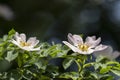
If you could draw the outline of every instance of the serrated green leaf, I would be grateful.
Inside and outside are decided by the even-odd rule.
[[[13,29],[12,29],[8,32],[8,36],[9,35],[15,34],[16,31]]]
[[[119,76],[120,76],[120,70],[110,70],[110,71]]]
[[[47,63],[47,58],[41,58],[37,60],[34,64],[40,69],[41,69],[45,70],[47,66],[48,62]]]
[[[100,71],[101,74],[104,74],[110,71],[112,67],[110,66],[105,67],[107,68],[102,68]]]
[[[66,72],[68,73],[64,73],[59,76],[59,78],[62,78],[72,80],[80,80],[77,78],[81,78],[79,77],[79,73],[75,72]]]
[[[114,61],[110,61],[105,64],[110,65],[116,64],[117,65],[120,63],[115,61]]]
[[[72,58],[66,58],[63,62],[63,64],[62,64],[64,68],[65,69],[66,69],[73,63],[74,59]]]
[[[16,31],[13,29],[11,29],[8,33],[8,40],[12,38],[14,35]]]
[[[96,62],[98,62],[105,61],[107,58],[103,56],[99,55],[101,56],[99,56],[96,58]]]
[[[83,65],[83,68],[89,67],[95,64],[93,63],[87,63]]]
[[[56,57],[59,52],[61,52],[61,50],[55,50],[49,54],[51,55],[49,56]]]
[[[15,60],[18,55],[18,53],[13,54],[13,51],[8,51],[7,54],[8,55],[4,58],[10,62],[14,60],[14,58]]]

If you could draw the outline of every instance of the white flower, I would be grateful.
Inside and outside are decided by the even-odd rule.
[[[89,37],[86,38],[85,43],[83,40],[81,36],[77,35],[73,35],[69,33],[68,36],[68,41],[70,42],[64,41],[63,42],[63,43],[73,50],[75,52],[82,54],[90,54],[94,52],[103,50],[107,48],[107,46],[100,44],[99,46],[100,41],[101,43],[101,38],[96,39],[96,37],[95,36]]]
[[[93,55],[96,57],[101,55],[106,57],[111,60],[116,59],[119,55],[120,57],[120,52],[116,51],[113,51],[113,48],[111,46],[107,46],[109,47],[104,50],[100,51],[94,53]]]
[[[40,47],[35,48],[35,47],[39,42],[40,41],[35,38],[37,37],[30,37],[26,42],[26,35],[22,33],[23,34],[19,34],[17,31],[14,37],[15,38],[11,40],[12,43],[16,45],[22,49],[29,51],[36,51],[40,50]]]

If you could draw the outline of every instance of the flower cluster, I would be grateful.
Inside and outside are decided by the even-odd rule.
[[[89,37],[86,38],[85,43],[83,40],[81,36],[79,35],[72,35],[70,32],[68,35],[68,41],[70,42],[64,41],[62,42],[69,47],[75,52],[82,54],[90,54],[94,52],[103,50],[107,48],[107,47],[106,45],[98,44],[101,42],[101,38],[96,39],[96,38],[95,36]],[[39,42],[40,41],[35,38],[37,37],[30,37],[26,42],[26,35],[24,33],[18,34],[20,33],[16,32],[14,38],[11,42],[16,45],[22,49],[29,51],[36,51],[40,50],[40,47],[35,48],[35,47]]]

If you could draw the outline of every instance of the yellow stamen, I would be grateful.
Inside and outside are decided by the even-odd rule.
[[[88,51],[89,46],[85,44],[81,44],[80,46],[79,44],[79,49],[82,51]]]
[[[30,46],[30,43],[24,42],[25,41],[20,41],[20,45],[23,47],[26,46]]]

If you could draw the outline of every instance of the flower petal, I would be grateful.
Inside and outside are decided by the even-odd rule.
[[[104,56],[110,56],[111,54],[112,52],[113,54],[113,50],[111,46],[108,46],[107,48],[101,51],[94,52],[93,56],[94,55],[96,57],[101,55]]]
[[[28,51],[39,51],[40,49],[40,47],[34,48],[28,47],[24,46],[26,47],[19,47],[22,49]]]
[[[21,35],[20,33],[20,39],[21,37],[22,41],[26,42],[26,36],[23,32]]]
[[[75,41],[72,34],[70,32],[68,35],[68,42],[69,42],[74,45]]]
[[[30,45],[34,47],[39,41],[36,40],[36,37],[30,37],[27,42],[28,43],[32,44]]]
[[[16,45],[19,46],[18,42],[16,40],[12,39],[11,42]]]
[[[117,51],[113,52],[113,53],[111,57],[114,59],[118,57],[119,55],[120,57],[120,52]]]
[[[67,42],[68,41],[64,41],[62,42],[74,51],[74,52],[78,52],[78,53],[82,54],[82,51],[76,47]]]
[[[108,46],[100,44],[99,46],[96,46],[95,51],[100,51],[106,49]]]
[[[79,44],[83,44],[83,40],[81,36],[79,35],[73,35],[73,40],[74,38],[75,43]]]
[[[14,38],[15,36],[15,39],[19,44],[21,39],[18,32],[16,32]]]
[[[107,48],[101,51],[94,52],[93,56],[94,55],[96,57],[101,55],[106,57],[111,60],[115,59],[116,58],[120,55],[120,52],[117,51],[113,52],[113,48],[110,46],[107,47]]]
[[[85,54],[90,54],[94,52],[94,49],[88,49],[87,53]]]
[[[40,47],[36,47],[38,48],[33,48],[29,50],[31,51],[39,51],[40,49]]]
[[[95,47],[101,42],[101,38],[100,37],[96,40],[95,41],[95,36],[91,36],[93,37],[87,37],[85,41],[85,44],[89,45],[90,48],[94,48]]]
[[[35,47],[39,42],[39,40],[35,40],[34,44],[30,45],[33,46]]]

